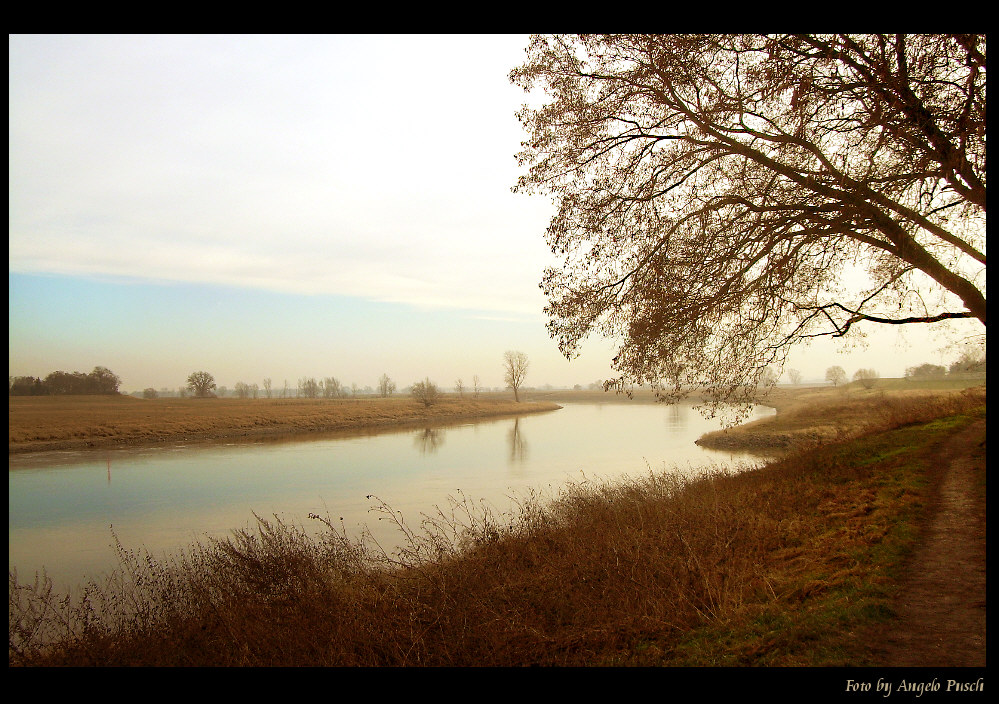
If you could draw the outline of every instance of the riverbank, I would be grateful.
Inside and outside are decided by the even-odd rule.
[[[942,416],[966,405],[969,399],[976,399],[985,404],[986,390],[985,385],[950,388],[936,388],[931,384],[921,385],[916,381],[907,385],[885,384],[868,389],[857,383],[836,387],[820,387],[774,390],[760,402],[776,409],[776,415],[703,435],[696,443],[706,448],[750,451],[762,455],[778,455],[860,436],[871,429],[895,423],[899,418],[909,418],[910,422]]]
[[[9,665],[467,666],[584,665],[864,667],[903,664],[891,643],[904,643],[907,664],[915,647],[924,649],[924,665],[984,665],[984,648],[965,651],[960,662],[933,659],[958,651],[947,644],[899,636],[932,616],[907,589],[927,535],[949,535],[933,529],[954,463],[964,463],[967,495],[982,518],[974,553],[984,566],[985,395],[954,398],[951,413],[927,419],[923,404],[901,404],[877,426],[852,439],[793,453],[752,470],[691,478],[670,470],[619,483],[567,485],[553,497],[525,496],[519,515],[494,515],[473,502],[457,503],[409,530],[389,505],[378,516],[407,530],[405,547],[391,554],[345,535],[335,518],[314,516],[328,530],[315,539],[300,527],[260,519],[258,528],[236,531],[230,539],[196,547],[173,563],[123,551],[119,577],[87,588],[88,602],[73,606],[46,591],[46,584],[9,586]],[[949,593],[971,595],[984,624],[984,582],[967,584],[952,570],[942,570]],[[948,635],[968,647],[967,633]],[[943,543],[937,555],[953,552]]]
[[[128,396],[42,396],[44,397],[9,397],[9,454],[57,450],[72,450],[179,442],[211,441],[235,438],[250,439],[290,436],[296,434],[371,429],[418,424],[442,424],[477,419],[557,410],[561,406],[549,401],[516,402],[505,398],[446,397],[428,407],[408,397],[331,399],[139,399]]]

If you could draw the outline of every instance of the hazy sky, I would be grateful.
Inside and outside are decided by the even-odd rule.
[[[611,375],[612,342],[596,339],[574,362],[565,361],[546,332],[540,281],[544,267],[556,262],[543,241],[552,203],[509,192],[519,172],[514,156],[524,135],[514,114],[526,96],[506,76],[523,58],[528,38],[519,35],[257,36],[9,36],[9,375],[43,376],[54,370],[87,372],[104,365],[123,377],[122,390],[182,386],[191,371],[209,370],[221,386],[272,378],[275,388],[310,375],[373,387],[385,372],[402,387],[427,376],[445,388],[478,375],[485,387],[502,386],[501,353],[510,348],[526,352],[532,362],[526,384],[581,385]],[[901,376],[908,365],[949,362],[955,354],[939,352],[947,340],[919,329],[899,336],[895,329],[869,338],[868,348],[843,355],[828,340],[796,353],[790,366],[819,381],[828,366],[873,367],[883,376]]]

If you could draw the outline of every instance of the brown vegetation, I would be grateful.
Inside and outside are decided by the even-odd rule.
[[[173,562],[122,550],[122,570],[104,583],[87,584],[75,601],[54,596],[44,580],[21,586],[12,573],[9,588],[9,660],[11,665],[768,665],[880,665],[873,643],[859,636],[895,619],[894,600],[935,489],[940,449],[961,429],[978,422],[984,441],[984,395],[955,396],[948,416],[927,423],[921,405],[897,405],[877,433],[782,458],[756,470],[735,474],[722,470],[695,480],[667,470],[617,484],[570,484],[553,497],[521,496],[517,515],[496,515],[460,495],[413,530],[387,505],[381,515],[406,535],[403,549],[388,555],[368,540],[348,538],[335,519],[314,516],[326,529],[315,538],[302,527],[261,519],[256,530],[235,531],[229,539],[197,546]],[[984,461],[978,492],[984,502]]]
[[[842,387],[822,387],[773,391],[763,402],[776,408],[778,414],[738,426],[705,434],[696,443],[714,449],[735,448],[763,453],[775,453],[815,446],[833,441],[856,437],[871,430],[893,426],[901,417],[913,422],[935,418],[965,407],[969,401],[985,400],[985,386],[958,388],[933,388],[928,384],[899,384],[869,389],[858,383]]]
[[[461,419],[556,410],[559,406],[548,401],[528,404],[492,398],[460,399],[443,397],[434,406],[426,407],[408,398],[381,398],[338,400],[318,399],[138,399],[126,396],[9,397],[9,453],[177,441],[209,440],[238,437],[262,437],[298,433],[333,431],[423,422],[448,422]]]

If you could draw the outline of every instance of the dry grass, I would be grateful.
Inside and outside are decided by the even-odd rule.
[[[350,539],[334,519],[314,517],[326,525],[321,537],[310,537],[303,527],[260,518],[256,530],[235,531],[228,539],[194,547],[169,564],[121,550],[122,570],[103,584],[89,583],[74,600],[53,595],[44,580],[25,586],[9,575],[9,660],[11,665],[349,665],[495,666],[518,665],[863,665],[866,652],[857,630],[890,617],[890,598],[927,497],[934,447],[971,417],[957,414],[923,425],[922,405],[894,405],[886,414],[898,428],[787,457],[756,470],[733,475],[723,470],[693,481],[669,470],[614,484],[573,483],[554,496],[524,495],[514,513],[499,515],[460,495],[412,528],[390,506],[382,506],[382,519],[394,522],[406,538],[403,549],[388,555],[368,538]],[[958,412],[984,416],[984,399],[965,395]]]
[[[856,384],[837,388],[821,387],[791,391],[775,391],[765,402],[777,408],[776,415],[724,430],[714,431],[703,436],[697,442],[702,446],[714,448],[737,448],[757,451],[763,454],[813,447],[829,442],[851,438],[880,429],[896,427],[903,422],[922,422],[966,408],[968,403],[985,402],[986,390],[985,385],[945,389],[917,388],[875,388],[868,390]]]
[[[552,403],[516,403],[511,400],[491,398],[446,398],[428,408],[408,397],[336,400],[316,399],[138,399],[127,396],[57,396],[53,397],[9,397],[9,453],[57,449],[74,449],[114,445],[245,437],[258,437],[377,427],[410,423],[445,422],[462,419],[553,410],[559,407]]]

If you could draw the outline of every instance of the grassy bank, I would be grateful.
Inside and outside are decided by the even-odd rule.
[[[861,635],[894,618],[890,602],[933,493],[938,451],[954,433],[985,416],[985,393],[957,395],[937,418],[927,418],[923,406],[899,404],[891,415],[876,412],[878,399],[869,399],[870,416],[882,418],[858,437],[790,454],[759,469],[738,474],[723,471],[692,481],[665,469],[622,483],[568,485],[555,496],[523,495],[516,515],[493,515],[460,496],[414,530],[405,529],[406,547],[389,556],[364,539],[348,539],[335,519],[316,517],[327,529],[320,539],[307,536],[303,527],[260,519],[256,530],[237,531],[226,540],[196,546],[169,563],[122,551],[122,571],[105,582],[86,585],[76,601],[61,599],[47,592],[45,580],[24,586],[12,574],[9,589],[9,660],[11,665],[481,665],[857,666],[871,663],[870,645]],[[397,521],[397,513],[385,505],[382,518]]]
[[[554,410],[560,407],[551,402],[519,403],[503,398],[443,398],[437,404],[427,407],[407,397],[332,400],[324,399],[139,399],[127,396],[43,396],[45,397],[9,397],[9,453],[88,448],[176,441],[213,440],[227,438],[250,438],[383,427],[416,423],[444,423],[468,419]]]
[[[966,406],[968,400],[985,396],[985,386],[970,386],[965,383],[943,385],[932,382],[908,382],[888,379],[869,389],[857,383],[836,387],[821,387],[773,390],[764,403],[777,409],[776,415],[741,425],[708,433],[698,439],[697,444],[714,449],[735,449],[757,451],[762,454],[782,453],[855,437],[874,429],[893,425],[904,419],[908,422],[935,418]]]

